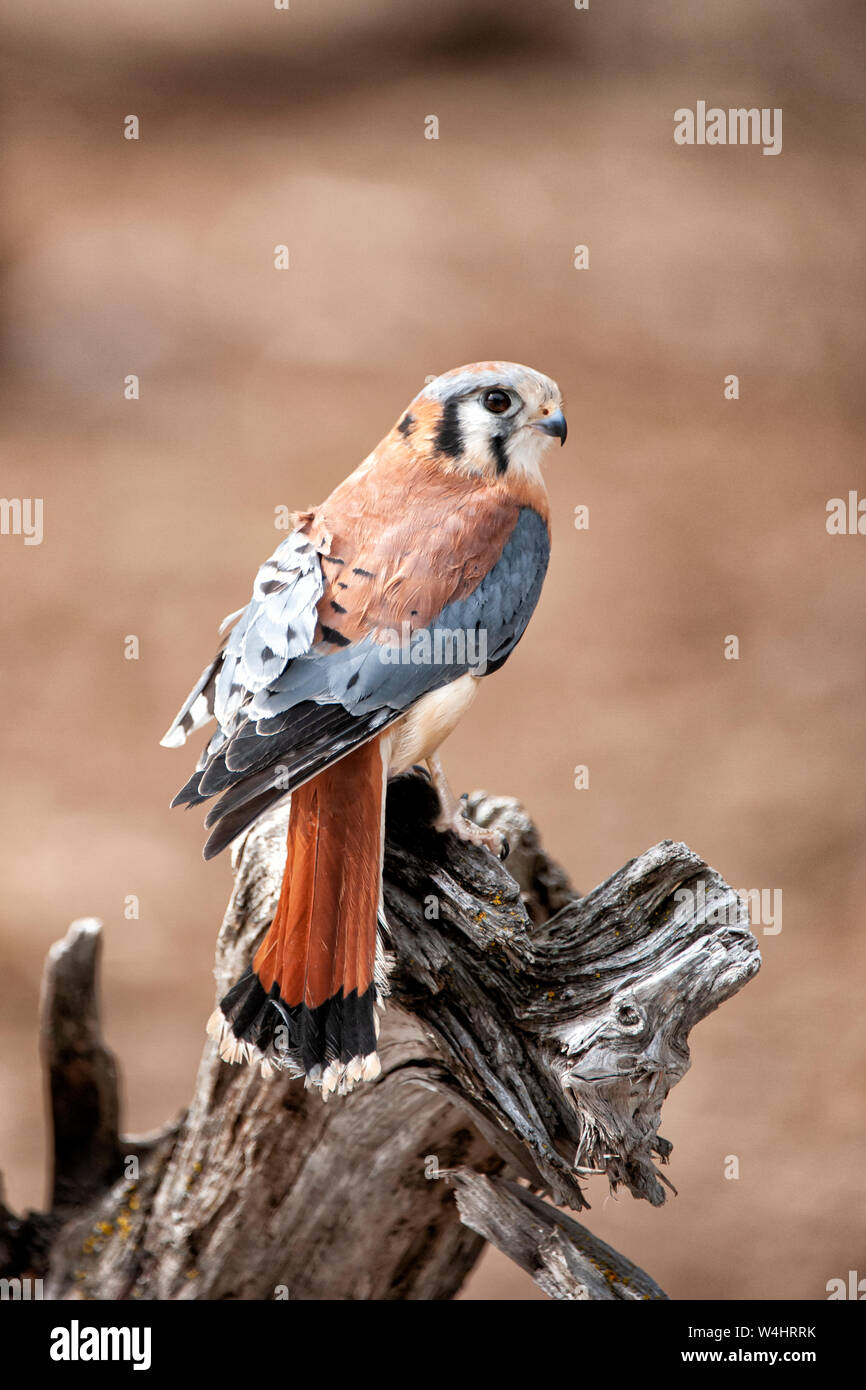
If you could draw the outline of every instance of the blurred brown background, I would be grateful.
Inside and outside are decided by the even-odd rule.
[[[866,486],[860,442],[862,127],[859,6],[787,0],[570,5],[292,0],[288,13],[234,0],[136,5],[87,0],[72,10],[9,0],[2,22],[5,122],[3,495],[44,497],[44,544],[2,536],[4,889],[0,921],[0,1160],[15,1207],[44,1199],[44,1137],[35,1028],[40,970],[47,947],[78,914],[105,919],[105,1027],[124,1069],[127,1130],[156,1126],[188,1098],[212,1000],[212,946],[229,886],[229,863],[202,864],[200,816],[167,810],[192,761],[156,743],[213,647],[218,620],[247,600],[255,568],[275,546],[274,507],[317,503],[378,440],[428,375],[484,357],[517,359],[555,376],[566,394],[570,442],[549,461],[555,559],[529,635],[444,750],[455,786],[513,792],[535,813],[549,848],[586,889],[662,837],[683,838],[737,887],[783,890],[783,931],[760,937],[763,972],[693,1035],[693,1070],[669,1097],[663,1119],[679,1195],[658,1211],[591,1181],[589,1225],[681,1298],[824,1298],[827,1279],[866,1269],[863,1202],[864,596],[865,537],[827,535],[826,500]],[[697,102],[784,108],[784,149],[676,147],[672,112]],[[528,1278],[489,1251],[466,1292],[469,1297],[536,1298]],[[141,400],[124,401],[123,378],[140,375]],[[740,375],[741,400],[724,400],[723,377]],[[273,269],[275,244],[289,244],[291,270]],[[572,789],[576,763],[590,766],[590,790]],[[590,270],[572,268],[575,244],[590,246]],[[138,143],[121,137],[128,113],[142,122]],[[740,661],[722,659],[726,635],[739,635]],[[139,895],[140,920],[123,919],[126,895]],[[579,503],[590,506],[590,530],[572,527]],[[139,636],[140,660],[124,660],[126,635]],[[726,1155],[739,1157],[740,1179],[724,1179]],[[429,114],[439,117],[439,141],[423,138]]]

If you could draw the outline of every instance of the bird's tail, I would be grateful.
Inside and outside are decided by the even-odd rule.
[[[383,961],[377,958],[381,890],[385,781],[381,740],[375,737],[292,793],[285,871],[275,917],[249,969],[227,993],[207,1025],[225,1061],[244,1061],[259,1057],[266,1073],[273,1067],[284,1068],[322,1088],[322,1095],[350,1090],[356,1081],[375,1077],[380,1069],[376,1048],[377,1014],[385,988]]]

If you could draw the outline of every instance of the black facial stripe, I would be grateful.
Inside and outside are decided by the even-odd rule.
[[[459,422],[459,403],[456,398],[445,402],[434,441],[434,446],[437,451],[456,459],[463,453],[463,442]]]
[[[399,432],[405,437],[409,435],[414,427],[415,421],[414,417],[411,413],[407,413],[402,419],[398,426]]]
[[[491,439],[492,450],[496,464],[496,469],[497,475],[504,475],[508,468],[508,459],[505,446],[507,436],[503,435],[494,435]]]

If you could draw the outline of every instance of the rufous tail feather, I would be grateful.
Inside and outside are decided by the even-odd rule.
[[[346,1092],[359,1080],[373,1079],[381,1070],[375,1044],[384,983],[381,959],[377,967],[377,923],[380,907],[384,790],[382,751],[378,737],[358,748],[292,793],[285,869],[277,908],[270,928],[245,975],[227,992],[207,1026],[225,1061],[244,1061],[258,1057],[266,1074],[278,1067],[307,1078],[307,1084],[320,1085],[325,1099],[331,1091]]]

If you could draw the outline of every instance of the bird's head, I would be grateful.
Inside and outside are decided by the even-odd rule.
[[[456,471],[502,478],[537,477],[540,457],[553,438],[565,443],[566,427],[560,390],[553,380],[527,367],[510,362],[482,362],[454,369],[431,380],[415,398],[395,428],[417,452],[435,458]]]

